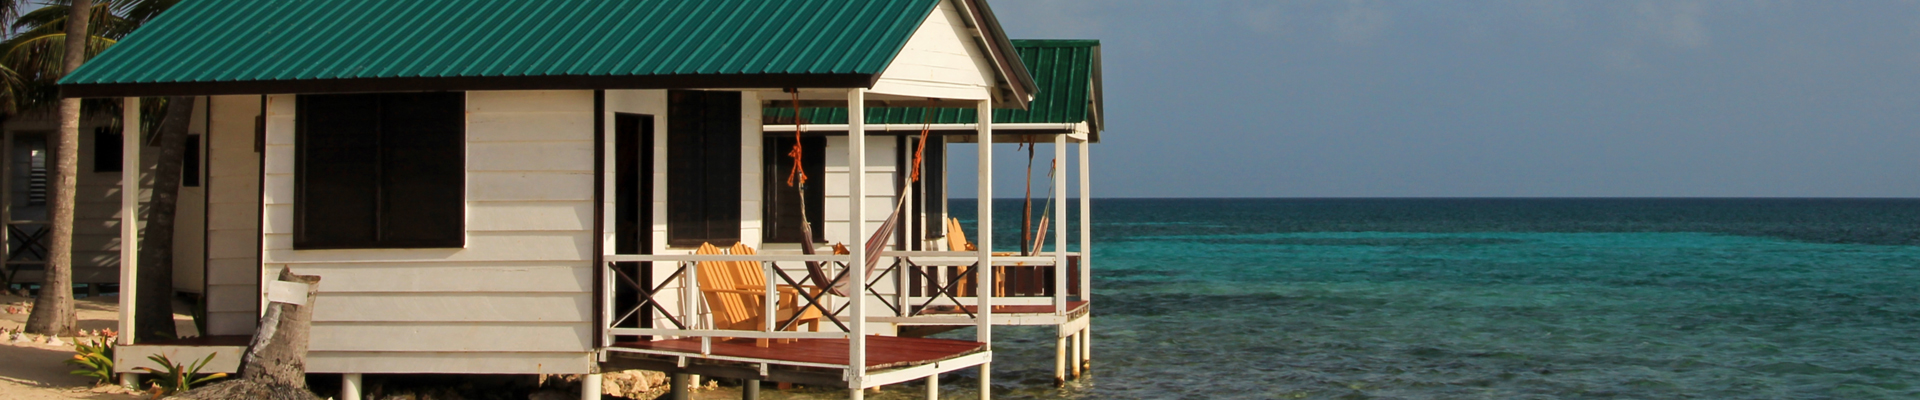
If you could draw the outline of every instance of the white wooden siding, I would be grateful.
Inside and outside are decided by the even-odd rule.
[[[197,97],[188,132],[201,136],[199,147],[201,184],[195,187],[180,186],[177,196],[178,201],[175,215],[173,264],[174,286],[177,291],[204,293],[205,285],[205,255],[207,188],[205,180],[208,118],[207,97]],[[182,170],[183,178],[191,171]],[[147,151],[142,151],[143,158]]]
[[[913,35],[869,92],[875,95],[891,95],[966,100],[982,100],[990,97],[994,71],[985,54],[975,41],[951,0],[945,0],[940,3]]]
[[[251,335],[257,323],[261,267],[259,262],[260,156],[255,150],[257,116],[261,109],[261,96],[214,96],[207,102],[212,108],[213,123],[208,138],[208,208],[212,211],[207,217],[207,275],[208,335]]]
[[[449,249],[294,250],[292,245],[294,124],[292,96],[273,96],[269,115],[265,255],[270,271],[282,268],[322,276],[315,312],[309,370],[324,373],[585,373],[592,367],[592,287],[593,113],[593,91],[468,92],[465,248]]]
[[[119,218],[121,173],[117,171],[99,172],[94,169],[95,129],[111,123],[109,118],[92,118],[82,121],[79,134],[78,173],[76,180],[72,279],[77,283],[114,283],[119,281],[120,237]],[[29,133],[46,135],[49,152],[59,123],[48,113],[25,113],[5,125],[16,136]],[[22,212],[27,200],[24,192],[17,192],[13,195],[16,206],[13,220],[45,220],[44,210],[32,216]],[[141,166],[127,166],[149,171],[157,161],[157,152],[147,151],[141,154]],[[22,271],[15,278],[25,281],[42,281],[43,271]],[[50,152],[46,160],[49,171],[47,196],[51,201],[51,171],[54,160]],[[140,207],[144,215],[151,190],[142,190]],[[150,174],[143,174],[142,188],[151,188]],[[118,153],[109,156],[118,159]]]

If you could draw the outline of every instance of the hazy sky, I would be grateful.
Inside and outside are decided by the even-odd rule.
[[[1920,1],[1658,1],[1608,0],[1359,1],[999,0],[991,6],[1014,38],[1091,38],[1103,40],[1108,131],[1094,150],[1096,197],[1650,196],[1920,197]],[[1017,196],[1025,157],[1008,146],[997,151],[996,197]],[[954,146],[952,191],[961,198],[974,194],[972,146]]]

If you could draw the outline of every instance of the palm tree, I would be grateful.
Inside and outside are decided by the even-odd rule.
[[[84,112],[82,103],[73,99],[59,99],[53,82],[176,4],[179,0],[146,0],[108,1],[95,4],[88,0],[54,1],[12,20],[8,27],[18,32],[0,45],[6,51],[0,61],[16,74],[7,87],[7,106],[29,109],[57,101],[61,125],[60,137],[55,144],[57,164],[49,215],[52,223],[46,279],[38,302],[55,307],[36,307],[36,313],[30,317],[29,329],[45,328],[36,332],[64,332],[72,329],[71,268],[73,185],[78,161],[71,149],[77,148],[78,118]],[[144,234],[148,238],[141,264],[145,266],[132,284],[139,295],[134,332],[130,333],[140,340],[175,336],[172,314],[172,231],[185,146],[185,134],[193,105],[193,97],[175,97],[160,101],[147,101],[143,108],[162,108],[167,111],[142,113],[149,116],[165,115],[165,119],[121,122],[138,124],[155,133],[151,142],[161,147],[155,174],[155,184]],[[86,106],[87,114],[117,111],[119,102],[105,101]],[[32,324],[34,320],[48,321],[43,328]],[[40,316],[41,308],[58,315]]]
[[[73,331],[77,322],[73,307],[72,288],[72,244],[79,131],[81,112],[81,101],[76,98],[62,98],[57,103],[59,126],[56,139],[51,143],[55,159],[50,188],[49,210],[50,228],[46,273],[41,290],[25,327],[28,332],[43,334],[67,334]],[[87,23],[91,13],[91,0],[72,0],[69,15],[64,23],[64,48],[59,61],[61,76],[79,68],[87,52],[90,37]]]

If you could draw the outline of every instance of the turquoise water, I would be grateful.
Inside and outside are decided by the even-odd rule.
[[[996,328],[996,398],[1920,398],[1920,200],[1098,200],[1095,204],[1094,369],[1089,377],[1058,389],[1051,387],[1052,332],[1045,328]],[[1017,239],[1018,203],[996,202],[997,242],[1010,250]],[[952,398],[974,397],[971,372],[949,375],[945,389]],[[955,201],[955,215],[970,221],[971,202]],[[900,388],[877,398],[912,398],[918,391]]]

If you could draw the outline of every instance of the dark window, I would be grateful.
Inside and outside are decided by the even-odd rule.
[[[327,95],[302,95],[297,99],[295,233],[296,249],[361,248],[448,248],[464,246],[464,165],[465,99],[464,92]]]
[[[741,160],[741,95],[737,92],[711,91],[673,91],[669,93],[668,128],[667,218],[669,246],[696,246],[703,242],[711,242],[723,247],[740,240]]]
[[[921,180],[917,183],[916,192],[915,215],[923,215],[922,230],[925,236],[917,237],[916,240],[944,237],[946,222],[944,218],[946,202],[946,143],[943,137],[937,135],[929,136],[924,151]],[[911,163],[911,152],[908,159]]]
[[[119,130],[108,127],[100,127],[95,129],[94,152],[94,172],[121,172],[123,161],[123,145],[122,136]]]
[[[200,187],[202,176],[201,168],[202,162],[201,157],[202,151],[201,147],[202,139],[202,135],[189,135],[186,140],[185,151],[183,156],[182,181],[181,185],[185,187]]]
[[[824,137],[808,137],[800,139],[803,148],[802,167],[808,176],[806,184],[806,198],[802,199],[797,187],[786,185],[793,168],[793,159],[789,154],[795,143],[794,137],[771,137],[765,140],[764,155],[764,221],[763,238],[764,242],[793,243],[802,242],[802,209],[806,214],[806,221],[810,222],[814,240],[818,243],[825,243],[824,220],[824,163],[826,142]]]

